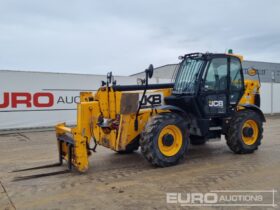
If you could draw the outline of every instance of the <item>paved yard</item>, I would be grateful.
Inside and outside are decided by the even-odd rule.
[[[129,155],[120,155],[99,146],[97,151],[90,159],[90,170],[85,174],[71,173],[36,179],[13,182],[14,177],[18,176],[55,171],[65,169],[65,167],[44,169],[30,172],[10,173],[12,170],[57,162],[57,151],[54,132],[43,132],[21,133],[0,136],[0,209],[132,209],[187,209],[187,207],[182,207],[178,204],[166,204],[166,193],[173,192],[180,193],[209,192],[213,190],[279,190],[275,194],[275,201],[280,207],[280,118],[269,118],[265,126],[265,132],[263,141],[259,150],[253,154],[245,155],[235,155],[228,149],[224,140],[220,141],[209,142],[202,146],[192,146],[189,150],[186,160],[177,166],[165,168],[155,168],[145,161],[139,151]],[[268,193],[263,198],[268,199],[272,195]],[[276,209],[271,207],[259,207],[261,208]],[[216,207],[206,207],[212,209]]]

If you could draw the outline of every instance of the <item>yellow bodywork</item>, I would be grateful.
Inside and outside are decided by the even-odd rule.
[[[116,91],[111,87],[102,87],[96,92],[84,92],[80,93],[80,102],[77,106],[77,125],[73,128],[68,128],[64,123],[56,125],[56,133],[58,140],[61,138],[68,139],[67,141],[58,141],[61,157],[74,165],[78,171],[83,172],[87,170],[89,165],[88,156],[91,154],[89,145],[92,140],[98,144],[116,151],[125,151],[127,146],[137,139],[150,117],[160,112],[168,112],[168,110],[156,110],[152,107],[141,108],[139,112],[137,129],[135,129],[135,124],[136,114],[143,91]],[[255,94],[259,94],[260,85],[259,81],[249,80],[245,80],[245,91],[239,102],[237,110],[244,109],[244,104],[256,104]],[[170,156],[174,155],[183,142],[175,141],[174,147],[166,147],[159,141],[159,147],[163,154]],[[180,138],[182,134],[173,126],[171,125],[162,131],[162,135],[167,133],[172,134],[175,140]],[[166,97],[171,95],[172,88],[164,88],[166,89],[150,90],[146,94],[161,94],[162,98]],[[233,55],[242,61],[244,57],[237,55]],[[255,139],[248,139],[247,143],[250,144]],[[232,83],[240,84],[240,79]],[[255,128],[253,124],[248,122],[252,128]],[[69,150],[69,145],[73,147]],[[73,151],[70,155],[68,151]]]
[[[255,80],[245,80],[245,91],[239,103],[240,104],[255,104],[255,95],[258,94],[259,94],[260,85],[259,81]]]
[[[86,92],[82,92],[80,95],[80,102],[77,106],[77,126],[73,128],[68,128],[64,123],[56,125],[56,131],[57,137],[65,135],[70,135],[72,138],[74,143],[72,160],[72,164],[76,167],[78,171],[85,172],[88,168],[88,159],[89,153],[87,145],[90,144],[91,139],[95,139],[97,144],[101,145],[116,151],[124,151],[127,145],[140,135],[150,116],[163,111],[157,111],[151,108],[145,108],[140,110],[138,118],[138,129],[134,130],[135,115],[139,102],[139,98],[143,91],[134,92],[118,91],[114,91],[112,88],[102,87],[96,93]],[[171,88],[163,89],[148,91],[147,94],[154,93],[160,93],[165,97],[171,95]],[[110,121],[115,126],[105,127],[100,127],[98,121],[101,116],[105,119]],[[68,161],[68,157],[67,142],[62,142],[62,154],[64,159]]]
[[[138,118],[138,130],[133,129],[136,115],[136,108],[138,107],[139,99],[143,91],[125,92],[127,91],[114,91],[112,88],[102,87],[96,93],[88,92],[82,92],[80,95],[80,102],[77,106],[77,126],[73,128],[68,128],[64,123],[56,125],[56,131],[57,137],[64,135],[70,135],[74,142],[72,159],[71,161],[77,170],[83,172],[87,170],[89,165],[88,158],[90,154],[88,147],[92,139],[95,139],[97,144],[111,149],[117,151],[124,151],[127,145],[129,144],[138,137],[151,116],[159,112],[166,112],[166,110],[160,110],[156,111],[151,108],[145,108],[140,110]],[[255,94],[259,93],[259,81],[245,80],[245,92],[240,101],[239,104],[255,104]],[[115,126],[103,128],[99,126],[99,121],[100,116],[113,122]],[[148,93],[160,93],[165,97],[171,95],[172,89],[169,88],[163,89],[148,91]],[[67,142],[62,142],[62,150],[63,158],[68,161],[69,154],[67,148]],[[165,151],[163,146],[159,145],[166,154],[168,156],[174,153],[178,147],[174,146],[173,151]],[[172,128],[166,128],[172,130],[175,136],[181,134]],[[241,106],[238,106],[238,109],[245,109]],[[177,142],[178,145],[182,143]]]

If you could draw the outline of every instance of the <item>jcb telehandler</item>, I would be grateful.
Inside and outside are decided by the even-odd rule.
[[[80,102],[77,106],[77,125],[73,128],[66,127],[65,123],[57,124],[56,129],[60,164],[66,159],[69,170],[74,166],[79,172],[86,172],[90,164],[88,158],[98,144],[120,153],[128,153],[138,150],[139,146],[144,157],[153,165],[163,167],[174,165],[183,159],[190,144],[201,144],[210,139],[219,138],[224,134],[228,147],[235,153],[242,154],[255,152],[261,143],[263,136],[263,124],[265,117],[260,109],[259,80],[244,80],[242,65],[243,56],[231,54],[191,53],[180,57],[181,61],[174,82],[170,84],[148,84],[148,80],[154,74],[152,65],[145,71],[146,75],[145,84],[141,85],[117,85],[111,74],[107,74],[107,82],[103,82],[97,93],[85,92],[80,92]],[[255,69],[249,69],[248,74],[253,76],[257,73]],[[95,146],[90,147],[91,140]]]

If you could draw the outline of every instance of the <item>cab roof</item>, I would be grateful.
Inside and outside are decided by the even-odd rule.
[[[183,56],[179,56],[179,59],[192,58],[201,57],[205,59],[210,59],[216,57],[226,57],[230,56],[238,58],[241,62],[244,60],[242,55],[235,54],[221,53],[201,53],[197,52],[195,53],[186,54]]]

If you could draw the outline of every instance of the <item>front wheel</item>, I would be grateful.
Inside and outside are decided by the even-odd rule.
[[[263,137],[263,124],[261,119],[259,116],[259,114],[251,110],[242,110],[244,111],[237,112],[230,125],[228,132],[226,136],[227,144],[231,150],[235,153],[240,154],[253,153],[256,149],[257,151],[258,147],[261,143],[261,141]]]
[[[189,144],[189,139],[187,127],[187,124],[184,118],[177,114],[172,112],[170,113],[162,113],[151,117],[141,134],[140,143],[142,153],[145,158],[154,165],[157,166],[164,167],[174,165],[184,158],[184,156]]]

